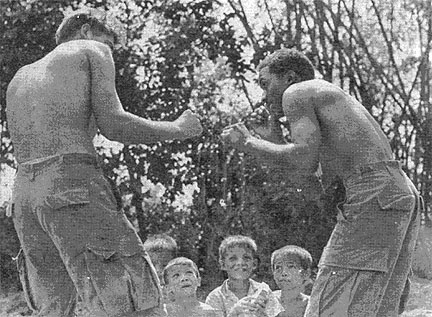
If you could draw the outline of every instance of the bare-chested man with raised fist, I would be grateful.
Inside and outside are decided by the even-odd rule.
[[[372,317],[397,316],[404,289],[407,282],[420,222],[421,199],[417,190],[402,169],[400,163],[395,161],[387,138],[373,118],[359,102],[335,85],[323,80],[315,79],[313,66],[305,55],[295,50],[281,49],[266,57],[259,66],[259,83],[264,91],[270,117],[266,136],[262,138],[254,137],[242,123],[228,127],[222,132],[222,137],[236,148],[255,155],[273,165],[277,171],[283,171],[287,179],[294,180],[299,184],[310,179],[321,163],[324,182],[329,183],[335,177],[342,179],[346,190],[346,199],[340,207],[337,224],[321,257],[318,275],[314,285],[305,316],[339,316]],[[284,142],[278,120],[285,116],[290,128],[291,142]]]
[[[96,153],[92,142],[97,128],[109,139],[125,143],[147,143],[173,139],[181,140],[200,135],[203,130],[198,119],[189,109],[173,122],[147,120],[124,111],[115,89],[115,70],[111,50],[116,41],[115,20],[95,9],[83,9],[65,18],[56,33],[57,47],[43,58],[20,69],[9,85],[7,93],[7,111],[9,127],[17,161],[19,165],[15,182],[13,219],[25,256],[25,263],[28,274],[28,285],[23,285],[27,292],[29,305],[41,316],[73,316],[77,293],[90,316],[157,316],[162,315],[158,280],[140,239],[122,212],[117,209],[115,198],[96,161]]]

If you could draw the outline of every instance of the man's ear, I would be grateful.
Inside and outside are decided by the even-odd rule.
[[[80,34],[82,39],[91,39],[93,35],[91,30],[91,26],[87,23],[86,23],[82,25],[80,29]]]
[[[285,75],[285,77],[287,81],[290,85],[299,81],[298,79],[299,79],[297,74],[292,70],[289,70]]]

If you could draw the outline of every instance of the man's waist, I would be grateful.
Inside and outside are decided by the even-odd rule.
[[[87,153],[67,153],[45,157],[39,158],[33,160],[27,161],[18,165],[18,170],[25,172],[35,172],[40,171],[50,166],[55,163],[59,163],[65,165],[81,164],[98,166],[98,161],[96,155],[91,154]]]
[[[386,171],[389,168],[397,169],[401,169],[401,165],[402,166],[400,162],[396,160],[384,160],[386,161],[381,161],[370,163],[364,164],[360,164],[353,167],[348,174],[348,176],[344,177],[344,181],[347,181],[353,178],[357,178],[368,175],[369,174]]]

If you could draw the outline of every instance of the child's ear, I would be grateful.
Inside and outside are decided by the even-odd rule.
[[[257,258],[255,258],[253,262],[253,270],[257,270],[258,268],[259,263],[259,259]]]
[[[307,284],[309,280],[310,281],[311,280],[310,275],[311,277],[311,269],[308,269],[302,272],[302,273],[304,280],[304,284]]]
[[[219,260],[220,269],[223,271],[226,271],[225,263],[224,263],[223,259],[221,260]]]
[[[201,277],[198,277],[198,287],[201,287]]]

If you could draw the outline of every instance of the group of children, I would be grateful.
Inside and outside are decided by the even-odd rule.
[[[254,240],[249,237],[240,235],[229,236],[223,240],[219,248],[219,264],[221,269],[227,273],[228,278],[218,287],[209,293],[204,303],[199,301],[196,290],[201,286],[201,279],[198,267],[192,260],[184,257],[176,257],[177,251],[177,243],[171,236],[160,234],[151,237],[145,241],[144,246],[150,257],[158,274],[164,294],[164,304],[169,317],[193,317],[197,316],[212,317],[296,317],[303,316],[309,297],[303,293],[304,287],[310,280],[312,257],[308,251],[298,246],[288,245],[273,252],[271,256],[271,267],[274,279],[279,289],[275,291],[271,290],[268,284],[256,281],[251,278],[258,266],[257,246]]]

